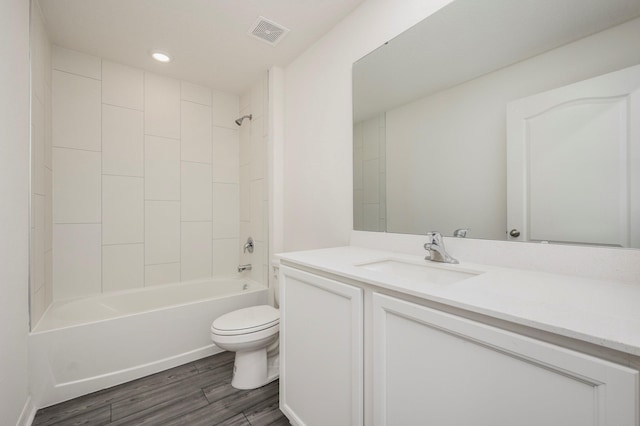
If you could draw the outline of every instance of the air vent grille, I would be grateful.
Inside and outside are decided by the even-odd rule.
[[[249,29],[248,34],[253,37],[261,40],[273,46],[280,42],[289,31],[290,30],[280,25],[261,16],[260,16],[252,27]]]

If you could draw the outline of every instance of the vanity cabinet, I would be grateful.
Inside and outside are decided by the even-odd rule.
[[[479,316],[462,317],[444,305],[433,308],[431,303],[349,279],[349,284],[292,267],[281,266],[281,347],[280,406],[292,423],[298,425],[375,425],[500,426],[505,425],[544,426],[640,426],[640,376],[639,371],[593,356],[607,351],[591,348],[591,355],[575,350],[584,347],[579,344],[570,349],[517,333],[505,321],[503,329],[477,321]]]
[[[363,425],[363,371],[363,289],[285,266],[280,266],[280,314],[280,355],[281,359],[280,382],[280,407],[293,424],[313,426]]]
[[[399,299],[373,293],[373,425],[380,425],[502,425],[535,426],[544,425],[638,425],[638,371],[577,352]]]

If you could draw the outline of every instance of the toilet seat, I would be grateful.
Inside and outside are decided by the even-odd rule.
[[[279,330],[279,310],[276,309],[269,305],[259,305],[237,310],[221,316],[214,321],[211,327],[211,333],[220,336],[234,336],[255,333],[264,330],[268,332],[265,334],[270,334]],[[273,330],[266,330],[273,328]]]

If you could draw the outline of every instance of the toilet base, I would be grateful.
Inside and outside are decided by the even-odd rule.
[[[275,380],[279,377],[279,354],[267,357],[267,348],[262,348],[257,350],[236,352],[233,370],[232,387],[243,390],[259,388]]]

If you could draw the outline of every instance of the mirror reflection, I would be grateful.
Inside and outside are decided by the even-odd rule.
[[[419,234],[437,230],[448,236],[488,239],[640,247],[640,189],[639,70],[640,0],[483,1],[457,0],[355,63],[353,68],[354,140],[354,229],[359,230]]]

